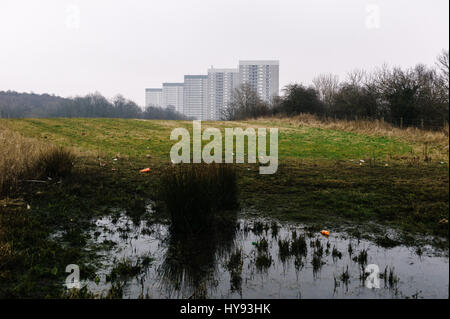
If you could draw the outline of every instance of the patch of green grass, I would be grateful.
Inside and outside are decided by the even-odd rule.
[[[20,119],[2,120],[7,125],[30,137],[38,137],[65,146],[75,146],[88,151],[99,151],[111,155],[119,154],[137,158],[141,158],[148,154],[162,160],[169,162],[170,147],[175,143],[169,139],[171,130],[177,127],[187,128],[190,132],[192,137],[192,122],[186,121],[142,120],[110,119],[61,119]],[[281,126],[279,136],[279,152],[280,160],[287,159],[319,159],[334,160],[367,159],[373,157],[384,159],[388,156],[395,156],[410,155],[413,147],[406,142],[395,138],[380,137],[341,131],[304,126],[296,127],[287,127]],[[244,122],[202,122],[202,128],[215,127],[221,129],[224,140],[224,127],[251,127],[259,124]],[[272,127],[277,127],[276,123],[259,123]]]

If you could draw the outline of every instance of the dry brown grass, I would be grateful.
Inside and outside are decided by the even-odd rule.
[[[0,127],[0,195],[8,195],[15,191],[21,179],[29,179],[40,178],[44,176],[55,177],[62,177],[70,174],[73,164],[75,158],[71,151],[49,144],[44,143],[36,139],[28,138],[24,137],[20,134],[5,127]]]

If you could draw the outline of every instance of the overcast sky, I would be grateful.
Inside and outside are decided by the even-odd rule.
[[[337,0],[165,0],[161,1],[65,0],[0,0],[0,90],[15,90],[21,92],[49,93],[64,96],[83,95],[97,90],[108,98],[120,93],[143,106],[145,87],[160,87],[162,82],[183,82],[183,74],[205,74],[210,66],[221,68],[237,67],[239,59],[280,59],[280,88],[294,82],[308,84],[316,74],[332,72],[344,78],[347,71],[357,68],[371,69],[384,63],[406,67],[421,62],[432,65],[440,51],[449,47],[449,0],[389,0],[383,1]]]

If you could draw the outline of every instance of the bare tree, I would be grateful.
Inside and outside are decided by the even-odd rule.
[[[255,118],[261,116],[267,115],[269,112],[269,108],[267,104],[259,98],[257,94],[254,90],[250,85],[244,83],[234,90],[232,102],[222,111],[222,118],[226,120],[240,120],[248,118]]]
[[[367,80],[367,73],[365,70],[359,69],[354,69],[354,70],[347,73],[347,84],[353,86],[362,86]]]
[[[443,50],[441,54],[437,57],[437,61],[436,64],[439,71],[439,82],[440,86],[443,91],[442,93],[447,96],[447,104],[448,102],[449,80],[449,51],[447,50]]]
[[[313,79],[313,83],[316,89],[319,92],[319,96],[325,107],[325,113],[329,113],[332,108],[334,101],[334,99],[338,91],[339,87],[339,79],[337,75],[329,74],[322,74]]]
[[[443,50],[441,54],[437,57],[437,65],[442,74],[448,79],[449,77],[449,51],[447,50]]]

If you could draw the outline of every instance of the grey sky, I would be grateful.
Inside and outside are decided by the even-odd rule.
[[[280,59],[280,87],[293,82],[309,83],[316,74],[329,72],[344,77],[347,71],[357,68],[371,69],[385,62],[390,65],[411,66],[419,62],[433,64],[440,51],[449,47],[449,0],[388,0],[384,1],[342,0],[316,0],[310,1],[290,0],[208,0],[118,1],[111,0],[91,1],[42,0],[38,1],[0,0],[0,90],[16,90],[21,92],[52,93],[64,96],[71,96],[97,91],[109,97],[119,93],[144,105],[144,87],[160,87],[162,82],[182,82],[184,74],[204,74],[211,65],[222,68],[236,67],[239,59]]]

